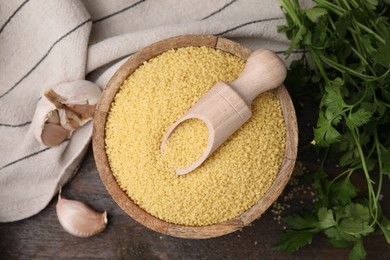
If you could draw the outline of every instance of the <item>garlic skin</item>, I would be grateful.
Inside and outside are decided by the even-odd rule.
[[[103,231],[106,227],[108,222],[107,217],[107,212],[105,211],[102,213],[97,212],[84,203],[74,200],[70,200],[62,198],[60,190],[56,208],[57,216],[60,223],[63,228],[69,233],[74,236],[83,238],[90,237],[99,233]]]
[[[100,89],[93,83],[85,80],[80,80],[61,84],[47,90],[39,101],[32,121],[31,127],[37,140],[45,146],[54,146],[60,144],[65,140],[71,136],[74,131],[92,119],[94,114],[95,109],[100,97],[101,93]]]

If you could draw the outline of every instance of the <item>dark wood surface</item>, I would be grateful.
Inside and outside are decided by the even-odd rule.
[[[273,219],[277,217],[270,208],[261,218],[239,231],[217,238],[202,240],[191,240],[172,237],[154,232],[137,223],[118,207],[104,188],[96,168],[91,148],[90,147],[77,174],[63,189],[63,196],[70,199],[76,199],[85,202],[100,211],[107,210],[109,214],[109,223],[107,229],[102,233],[94,237],[85,239],[73,237],[64,231],[57,220],[55,209],[57,198],[53,199],[45,209],[33,217],[17,222],[0,224],[0,259],[151,259],[333,259],[347,259],[348,250],[334,248],[329,245],[324,237],[316,236],[312,244],[293,254],[285,254],[273,251],[272,246],[277,240],[283,229],[283,224]],[[371,236],[364,241],[368,255],[367,259],[390,259],[390,247],[386,242],[383,236]],[[312,120],[316,113],[312,110],[305,107],[297,110],[299,125],[300,144],[304,145],[312,140]],[[300,207],[310,206],[312,199],[308,194],[301,193],[288,202],[292,206],[282,213],[292,212]],[[386,203],[382,203],[385,215],[390,216],[390,181],[386,178],[384,184],[383,193]],[[312,153],[301,153],[299,157],[310,167],[318,164]],[[286,188],[291,190],[293,185]]]
[[[0,259],[7,259],[67,259],[97,259],[101,258],[116,259],[347,259],[348,250],[332,248],[323,237],[316,237],[311,245],[296,253],[288,255],[276,252],[271,249],[283,229],[283,225],[274,220],[275,215],[269,210],[259,219],[253,222],[253,225],[231,234],[217,238],[202,240],[194,240],[182,239],[166,236],[147,229],[133,220],[117,206],[106,191],[98,175],[91,148],[89,150],[78,173],[63,190],[64,197],[81,200],[89,204],[98,210],[107,210],[109,214],[109,224],[107,229],[102,233],[94,237],[85,239],[73,237],[64,231],[57,220],[55,209],[57,198],[53,199],[43,211],[33,217],[17,222],[0,224]],[[365,240],[366,247],[369,259],[390,259],[390,248],[382,236],[372,236]],[[386,200],[390,195],[390,188],[387,180],[384,193]],[[385,204],[384,208],[388,216],[390,211],[390,204]],[[308,204],[310,199],[298,198]],[[292,203],[292,210],[300,205]]]

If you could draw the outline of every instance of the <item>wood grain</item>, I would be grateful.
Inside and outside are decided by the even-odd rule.
[[[28,219],[11,223],[0,223],[0,259],[151,259],[281,259],[292,260],[313,259],[336,260],[347,259],[349,249],[334,248],[327,242],[323,236],[315,236],[312,244],[293,254],[286,254],[274,251],[272,247],[279,238],[283,230],[283,222],[279,223],[275,220],[279,215],[268,209],[260,219],[256,219],[249,225],[234,233],[215,238],[202,240],[182,239],[160,234],[145,227],[134,220],[116,204],[106,190],[99,176],[91,149],[89,149],[75,177],[61,190],[65,198],[80,200],[87,203],[99,211],[108,210],[108,229],[95,237],[84,239],[73,237],[64,231],[57,220],[55,209],[57,198],[54,198],[46,208],[38,214]],[[300,145],[304,146],[312,140],[312,128],[316,121],[316,108],[310,99],[299,99],[304,106],[297,105],[296,109],[298,116]],[[376,235],[365,238],[364,243],[367,253],[367,259],[379,260],[384,259],[390,259],[390,249],[383,236]],[[283,217],[301,208],[310,208],[312,204],[312,198],[309,193],[301,192],[288,202],[292,206],[281,213]],[[317,155],[311,151],[306,152],[302,150],[299,155],[300,160],[309,168],[318,168]],[[384,197],[382,205],[384,214],[390,217],[390,203],[386,202],[390,195],[390,179],[385,179],[382,193]],[[366,186],[364,175],[356,175],[353,179],[355,185],[363,191]],[[292,190],[294,186],[288,185],[279,198],[278,202],[285,205],[284,197]],[[326,171],[331,173],[340,170],[331,168],[325,165]]]
[[[220,237],[202,240],[182,239],[160,234],[145,227],[129,217],[127,213],[120,209],[107,192],[99,176],[91,149],[89,149],[77,174],[63,189],[62,193],[66,198],[79,200],[87,203],[98,211],[108,210],[108,226],[106,230],[94,237],[86,239],[74,237],[65,232],[58,222],[55,210],[56,196],[42,212],[28,219],[11,223],[0,223],[0,259],[109,259],[254,259],[281,259],[292,260],[313,259],[336,260],[347,259],[348,249],[332,248],[322,236],[315,236],[312,244],[293,254],[285,254],[271,250],[283,230],[283,223],[279,224],[274,218],[278,216],[269,210],[261,217],[239,231]],[[364,240],[367,253],[367,259],[390,259],[390,249],[383,236],[371,236]],[[302,207],[309,208],[311,204],[311,199],[308,193],[295,197],[291,204],[291,208],[283,212],[283,216]],[[300,156],[309,164],[316,166],[316,158],[314,153],[304,153]],[[390,183],[387,178],[384,183],[383,192],[385,200],[390,197]],[[306,117],[301,117],[300,129],[304,129],[307,124],[312,122]],[[383,203],[383,210],[386,215],[390,216],[390,203]],[[355,184],[364,186],[364,176],[358,176]],[[307,131],[302,134],[309,138],[312,130],[308,126]],[[311,113],[311,107],[306,106],[307,113]],[[292,187],[287,187],[287,192]],[[301,199],[305,204],[300,204]]]
[[[170,49],[188,46],[206,46],[224,50],[245,60],[249,58],[251,51],[240,45],[232,41],[214,36],[180,36],[161,41],[151,45],[141,50],[128,59],[118,70],[109,82],[102,96],[97,108],[94,119],[93,138],[93,148],[97,167],[102,180],[106,188],[116,203],[135,220],[149,228],[155,231],[173,236],[185,238],[202,239],[225,235],[240,229],[260,216],[278,197],[288,181],[292,171],[295,161],[298,141],[297,136],[297,127],[294,109],[290,98],[286,89],[282,86],[275,92],[277,97],[281,103],[284,119],[286,123],[286,146],[284,158],[279,172],[274,183],[262,199],[251,208],[239,216],[235,218],[225,222],[207,226],[197,227],[178,225],[166,222],[151,215],[139,207],[122,191],[116,182],[111,171],[105,150],[105,124],[110,105],[114,98],[123,81],[145,61],[157,56]]]

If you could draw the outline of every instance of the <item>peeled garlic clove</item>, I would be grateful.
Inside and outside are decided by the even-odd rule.
[[[79,127],[83,125],[83,123],[79,117],[74,113],[71,111],[63,109],[59,109],[58,112],[60,120],[60,124],[62,127],[71,131],[78,129]]]
[[[57,145],[61,143],[70,136],[70,131],[64,128],[57,124],[50,123],[46,123],[41,135],[43,144],[47,146],[53,146]]]
[[[63,228],[69,233],[74,236],[81,237],[88,237],[92,236],[101,232],[105,229],[108,222],[107,217],[107,212],[105,211],[102,213],[97,212],[89,207],[89,206],[82,202],[62,198],[61,194],[59,193],[58,201],[56,206],[57,216],[60,223]]]
[[[60,120],[59,118],[58,111],[56,110],[54,110],[48,113],[46,123],[59,124],[60,124]]]
[[[60,125],[60,121],[58,113],[56,110],[54,110],[49,113],[48,113],[46,121],[41,135],[43,144],[47,146],[54,146],[59,144],[69,137],[71,132],[69,130],[65,129],[61,126]]]
[[[38,141],[47,146],[54,146],[61,143],[72,135],[73,131],[79,128],[92,119],[97,104],[101,94],[100,90],[94,83],[84,80],[72,81],[74,82],[63,83],[52,88],[46,91],[44,96],[39,100],[30,128]]]

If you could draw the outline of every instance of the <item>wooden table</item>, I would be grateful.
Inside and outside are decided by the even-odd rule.
[[[85,239],[73,237],[64,231],[57,220],[55,209],[57,198],[53,199],[43,211],[33,217],[17,222],[0,224],[0,259],[97,259],[101,258],[112,259],[333,259],[347,259],[348,250],[334,248],[330,246],[324,237],[316,236],[312,244],[297,252],[289,255],[278,252],[272,250],[272,246],[277,240],[283,229],[283,223],[279,224],[274,218],[278,217],[269,210],[259,219],[240,231],[218,238],[203,240],[195,240],[181,239],[159,234],[144,227],[133,220],[117,206],[105,189],[99,177],[93,156],[92,149],[90,148],[76,176],[63,189],[63,197],[84,201],[100,211],[107,210],[109,214],[109,225],[104,232],[94,237]],[[383,236],[371,236],[364,241],[369,259],[390,259],[390,247],[386,242]],[[313,111],[308,108],[298,112],[301,145],[311,141]],[[309,206],[312,199],[308,196],[302,195],[290,201],[291,207],[285,213],[293,211],[303,206]],[[385,179],[383,190],[384,200],[388,202],[383,207],[385,215],[390,216],[390,181]],[[309,154],[301,154],[301,160],[314,165],[317,161]]]
[[[311,245],[294,254],[288,255],[276,252],[271,249],[283,229],[283,224],[278,224],[270,210],[252,225],[234,233],[218,238],[203,240],[192,240],[182,239],[166,236],[147,229],[133,220],[117,206],[106,191],[98,175],[91,148],[89,150],[79,171],[75,177],[63,190],[64,197],[81,200],[91,205],[98,210],[107,210],[109,214],[109,224],[107,229],[102,233],[92,238],[84,239],[73,237],[64,231],[58,222],[55,210],[57,198],[53,199],[46,209],[31,218],[17,222],[0,224],[0,259],[40,259],[47,258],[54,259],[65,258],[72,259],[76,258],[91,259],[105,258],[112,259],[334,259],[347,259],[348,250],[332,248],[323,237],[316,237]],[[390,259],[390,247],[382,236],[373,236],[365,240],[366,247],[369,259]],[[390,192],[389,182],[386,183],[384,196],[388,199]],[[390,211],[390,203],[383,207],[388,216]]]

